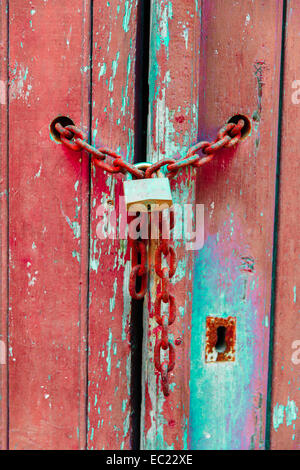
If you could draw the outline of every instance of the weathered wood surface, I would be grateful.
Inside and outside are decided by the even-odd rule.
[[[161,0],[152,0],[150,53],[149,94],[148,149],[147,160],[153,162],[164,158],[185,155],[190,146],[197,141],[199,76],[200,8],[195,1],[168,2]],[[155,369],[153,359],[155,344],[161,333],[154,317],[154,306],[159,280],[154,269],[154,255],[157,245],[157,241],[151,241],[150,260],[150,283],[149,294],[145,302],[144,323],[143,376],[141,435],[141,449],[188,449],[190,334],[192,284],[192,264],[193,256],[191,251],[186,251],[185,240],[177,240],[175,243],[178,266],[169,291],[176,296],[177,316],[175,323],[169,327],[170,337],[176,351],[176,362],[174,370],[169,374],[170,387],[171,391],[169,397],[164,397],[161,386],[161,376]],[[194,202],[194,192],[195,170],[181,170],[172,182],[172,191],[174,202],[181,204]]]
[[[122,192],[121,176],[112,177],[91,165],[86,153],[75,153],[49,139],[49,122],[59,114],[69,115],[77,125],[91,131],[91,143],[118,151],[129,161],[134,160],[136,121],[135,72],[137,13],[137,0],[95,1],[1,2],[1,65],[0,69],[1,141],[0,214],[1,219],[0,372],[0,448],[23,449],[128,449],[132,446],[131,401],[130,299],[128,289],[130,258],[127,243],[121,240],[100,240],[101,204],[119,210],[118,197]],[[196,170],[181,170],[171,183],[175,202],[205,204],[205,244],[197,254],[194,271],[193,252],[186,251],[185,242],[175,242],[179,265],[170,291],[176,296],[177,320],[169,329],[176,351],[176,366],[170,375],[171,391],[169,398],[163,397],[160,376],[154,369],[153,349],[160,332],[153,315],[158,279],[154,273],[155,242],[151,242],[149,294],[144,304],[144,330],[141,437],[141,449],[260,449],[265,447],[269,341],[278,126],[280,58],[283,0],[238,2],[215,0],[200,2],[192,0],[172,1],[152,0],[149,85],[148,162],[183,154],[196,140],[213,140],[219,127],[232,115],[242,112],[253,119],[252,135],[235,150],[223,150],[214,161],[198,172],[195,193]],[[300,333],[296,319],[299,309],[297,290],[299,245],[297,239],[299,191],[297,185],[297,134],[295,127],[300,110],[299,98],[295,55],[299,40],[300,10],[296,0],[287,0],[282,143],[280,173],[278,250],[276,276],[270,448],[275,449],[299,449],[299,393]],[[234,362],[205,363],[206,317],[236,317],[236,357]],[[10,46],[7,58],[8,31]]]
[[[237,113],[248,115],[253,121],[252,135],[235,150],[223,150],[216,159],[198,173],[196,202],[205,204],[205,240],[203,249],[197,255],[194,277],[191,356],[190,449],[262,449],[265,445],[265,425],[267,389],[272,266],[276,163],[277,157],[278,97],[279,89],[282,13],[283,2],[279,0],[270,2],[252,1],[240,2],[228,1],[225,8],[222,0],[202,2],[202,11],[199,119],[199,138],[207,140],[214,138],[221,123]],[[236,316],[236,362],[205,363],[205,328],[207,316],[223,317]]]
[[[89,103],[92,96],[92,141],[119,151],[129,160],[133,160],[134,138],[134,77],[135,61],[136,1],[110,5],[103,1],[93,2],[94,24],[91,28],[91,2],[65,2],[64,5],[40,2],[34,8],[29,1],[10,7],[10,158],[10,282],[10,448],[84,448],[88,438],[88,448],[130,448],[130,359],[129,332],[130,298],[127,290],[129,261],[124,242],[99,241],[96,235],[98,206],[108,198],[115,200],[120,193],[121,183],[92,167],[91,197],[90,290],[88,294],[89,170],[88,156],[67,150],[49,139],[49,122],[59,114],[66,114],[87,131],[89,127]],[[93,86],[90,94],[90,34],[93,30]],[[5,371],[3,367],[3,410],[5,414]],[[3,414],[3,435],[5,440],[5,418]],[[89,322],[87,326],[87,310],[90,305]],[[88,380],[88,401],[86,396]]]
[[[9,7],[9,245],[10,254],[9,273],[9,449],[73,449],[84,448],[86,440],[85,392],[86,388],[86,343],[88,243],[88,159],[50,140],[49,124],[59,114],[69,115],[80,126],[88,129],[89,40],[90,22],[89,2],[74,0],[43,2],[10,2]]]
[[[1,279],[0,308],[1,315],[0,326],[0,449],[7,449],[7,326],[8,304],[8,291],[7,287],[8,273],[8,234],[7,230],[8,218],[8,187],[7,148],[7,75],[8,71],[7,64],[7,43],[8,39],[7,34],[7,1],[0,1],[0,12],[1,16],[0,23],[0,48],[1,52],[0,73],[0,239],[1,243],[0,266]]]
[[[300,46],[300,7],[299,2],[293,0],[287,2],[284,79],[283,86],[284,92],[282,114],[282,136],[280,160],[278,246],[276,277],[274,330],[272,399],[272,411],[270,423],[271,431],[271,439],[270,443],[272,449],[300,449],[300,335],[299,312],[299,280],[300,276],[299,261],[300,248],[299,243],[299,205],[300,201],[299,184],[299,133],[297,127],[300,117],[300,82],[299,69],[295,55]]]
[[[131,436],[131,393],[130,384],[131,362],[130,339],[130,316],[131,300],[128,289],[130,266],[130,254],[125,240],[107,238],[103,240],[99,239],[97,233],[103,233],[100,206],[104,204],[107,208],[106,215],[113,209],[119,210],[118,198],[122,193],[122,177],[109,175],[101,169],[92,165],[91,182],[91,216],[89,317],[88,428],[88,449],[129,449]],[[109,148],[121,154],[124,159],[133,162],[134,158],[135,102],[135,72],[137,0],[107,2],[96,0],[93,7],[93,82],[91,99],[92,103],[92,143]],[[114,229],[108,221],[107,233]],[[118,223],[121,218],[117,216]]]

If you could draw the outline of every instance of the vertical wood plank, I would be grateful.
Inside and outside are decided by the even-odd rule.
[[[177,155],[184,156],[191,144],[197,142],[198,124],[199,61],[200,8],[197,1],[189,0],[171,2],[163,0],[152,0],[150,55],[148,149],[147,160],[152,162]],[[154,317],[154,304],[159,282],[154,269],[154,254],[158,243],[152,239],[150,249],[150,291],[145,302],[144,322],[143,373],[141,436],[141,448],[146,449],[188,449],[189,389],[190,342],[190,332],[193,256],[191,251],[187,251],[184,240],[176,240],[177,268],[170,291],[175,297],[177,308],[177,317],[175,322],[169,329],[171,342],[175,344],[176,358],[175,368],[169,375],[170,387],[171,391],[169,397],[163,397],[160,374],[155,370],[153,358],[155,342],[160,338],[161,333]],[[194,202],[194,191],[195,173],[193,169],[180,171],[171,184],[174,202],[181,205]]]
[[[0,230],[1,250],[0,261],[1,283],[0,306],[1,317],[0,326],[0,449],[6,449],[7,445],[7,325],[8,303],[8,290],[7,286],[8,276],[8,239],[7,235],[8,219],[8,179],[7,156],[7,141],[8,137],[7,132],[7,75],[8,71],[7,54],[7,25],[8,5],[8,1],[0,1],[1,22],[0,39],[1,54],[0,71],[0,114],[1,118],[0,123]]]
[[[10,449],[76,449],[85,447],[86,437],[85,397],[86,385],[86,315],[88,248],[88,159],[50,140],[49,124],[59,114],[69,115],[78,126],[88,127],[89,41],[90,18],[89,1],[74,0],[43,2],[26,0],[22,2],[10,2],[10,41],[9,138],[9,215],[10,275],[9,357]]]
[[[299,69],[295,60],[295,51],[299,50],[300,44],[300,6],[298,2],[291,0],[287,2],[286,34],[285,43],[284,79],[283,83],[284,91],[282,113],[282,127],[278,218],[279,222],[278,233],[277,265],[276,276],[273,358],[272,409],[270,424],[271,428],[271,449],[300,450],[300,344],[299,303],[298,282],[300,277],[299,260],[300,249],[299,242],[299,219],[298,215],[300,198],[299,185],[299,160],[297,156],[299,149],[299,133],[297,129],[297,124],[300,119],[300,80]]]
[[[265,447],[265,424],[268,369],[270,296],[271,290],[275,188],[277,149],[278,104],[281,44],[282,1],[264,2],[259,1],[227,2],[214,0],[202,2],[201,63],[200,73],[201,79],[199,113],[200,138],[207,140],[214,138],[221,123],[237,113],[248,115],[253,121],[252,135],[235,150],[223,150],[214,161],[203,168],[199,176],[196,202],[205,204],[205,241],[203,249],[198,253],[195,268],[192,326],[191,371],[191,394],[190,449],[260,449]],[[209,316],[226,318],[230,316],[236,317],[236,362],[225,362],[205,363],[206,319]]]
[[[88,418],[88,449],[129,449],[131,445],[131,429],[130,372],[131,364],[130,341],[130,309],[131,301],[128,289],[130,263],[126,240],[100,239],[96,231],[101,231],[102,218],[99,208],[106,206],[108,214],[111,209],[119,210],[119,197],[122,193],[122,177],[109,175],[101,169],[93,166],[91,177],[91,221],[90,266],[89,355]],[[109,148],[121,154],[125,160],[133,162],[134,158],[135,102],[135,66],[137,0],[108,2],[101,0],[95,0],[93,9],[93,76],[92,99],[92,143]],[[108,232],[113,228],[108,221]],[[121,218],[117,214],[117,222]]]

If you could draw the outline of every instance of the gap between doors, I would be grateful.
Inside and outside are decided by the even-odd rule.
[[[135,116],[134,163],[145,162],[147,154],[147,140],[149,93],[148,75],[149,69],[150,33],[151,11],[151,0],[138,0],[137,12],[136,48],[135,69]],[[140,450],[140,440],[142,389],[142,356],[143,334],[143,300],[139,300],[131,299],[131,306],[130,340],[131,356],[130,390],[131,402],[131,450]],[[93,57],[93,2],[91,2],[90,11],[90,71],[90,85],[89,122],[89,131],[88,142],[91,143],[92,139],[92,111]],[[87,299],[87,344],[89,338],[89,300]],[[90,166],[89,182],[89,198],[91,198],[91,168]],[[87,345],[86,361],[87,365],[87,375],[89,370],[88,365],[89,359],[88,354],[89,346]],[[88,394],[86,394],[86,411],[88,408]],[[88,292],[90,291],[89,274],[88,275]],[[91,222],[89,213],[88,227]],[[89,208],[92,201],[89,199]],[[90,259],[90,251],[87,258]]]

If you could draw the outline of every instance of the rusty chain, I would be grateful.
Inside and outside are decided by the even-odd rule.
[[[175,349],[169,338],[169,328],[174,322],[176,318],[176,305],[175,296],[169,292],[170,280],[175,275],[177,264],[177,258],[175,249],[171,240],[165,239],[160,239],[155,254],[155,272],[161,281],[154,305],[154,315],[157,323],[161,328],[161,339],[156,342],[154,349],[154,364],[157,371],[161,374],[162,382],[162,389],[165,397],[169,396],[169,379],[168,374],[175,368]],[[146,293],[148,280],[147,259],[147,240],[131,240],[131,270],[129,280],[129,292],[132,298],[138,300],[143,299]],[[169,356],[168,361],[161,362],[161,348],[165,351],[169,350]],[[169,257],[169,267],[162,267],[162,256]],[[174,213],[170,211],[170,230],[174,229]],[[169,310],[168,315],[161,312],[162,303],[167,304]],[[160,228],[160,234],[162,221],[161,219]],[[161,212],[161,218],[163,217]]]
[[[180,169],[189,166],[198,168],[211,161],[220,149],[224,148],[230,148],[236,145],[242,137],[242,129],[245,122],[241,119],[237,124],[231,123],[225,124],[219,131],[215,140],[211,142],[205,141],[199,142],[190,148],[185,157],[180,159],[168,158],[154,163],[145,171],[139,169],[134,165],[124,160],[122,156],[106,148],[95,148],[86,142],[87,136],[82,130],[73,125],[64,126],[58,122],[55,125],[55,130],[59,133],[61,141],[65,146],[74,151],[80,151],[85,150],[92,155],[93,161],[95,165],[112,174],[129,172],[133,176],[138,179],[149,178],[162,167],[166,165],[167,171],[166,176],[171,177],[176,175]],[[201,156],[197,153],[201,151],[204,155]],[[111,162],[107,161],[107,157],[111,159]]]
[[[86,134],[80,129],[73,125],[62,126],[59,122],[55,124],[55,129],[59,134],[62,143],[70,149],[74,151],[86,150],[92,157],[95,165],[112,174],[128,172],[137,179],[150,178],[165,165],[167,170],[166,176],[171,177],[176,175],[181,168],[190,166],[198,168],[211,161],[220,149],[234,147],[242,137],[243,119],[236,124],[228,122],[220,129],[215,140],[211,142],[201,141],[190,148],[185,157],[179,159],[169,158],[153,163],[144,171],[127,162],[118,154],[106,148],[96,148],[88,144]],[[163,395],[169,397],[169,373],[175,368],[175,349],[169,338],[169,328],[174,322],[176,318],[176,305],[175,296],[169,293],[170,281],[175,274],[177,261],[176,253],[171,240],[160,239],[155,255],[155,271],[160,280],[160,291],[156,297],[154,308],[156,322],[161,328],[161,339],[157,339],[154,349],[154,364],[157,371],[161,374]],[[132,265],[129,282],[129,292],[132,298],[138,300],[143,299],[146,293],[148,280],[147,259],[147,248],[145,240],[133,240],[131,248],[132,254]],[[169,352],[167,361],[161,362],[161,349]],[[162,267],[162,254],[165,258],[169,257],[169,267]],[[168,304],[168,315],[161,312],[162,303]],[[174,228],[174,214],[170,212],[171,219],[170,229]],[[204,156],[198,155],[201,150]],[[107,157],[112,161],[107,161]]]
[[[155,253],[155,271],[160,280],[160,291],[156,296],[154,308],[155,318],[157,323],[161,328],[161,339],[156,341],[154,352],[154,362],[156,370],[161,373],[162,383],[162,388],[164,396],[169,396],[169,378],[168,374],[175,368],[175,349],[169,338],[169,328],[174,322],[176,318],[176,305],[175,296],[169,292],[170,280],[175,275],[177,264],[177,258],[175,249],[171,240],[165,239],[161,239]],[[169,352],[168,361],[161,362],[161,349]],[[165,258],[169,257],[169,267],[162,267],[162,254]],[[162,303],[168,304],[168,315],[161,312]],[[170,228],[171,230],[174,226],[174,218],[171,217]]]
[[[146,292],[148,276],[147,271],[147,255],[146,240],[132,240],[132,256],[131,254],[132,262],[132,267],[129,280],[129,292],[132,298],[138,300],[144,298]],[[140,281],[140,288],[137,292],[137,284],[138,278]]]

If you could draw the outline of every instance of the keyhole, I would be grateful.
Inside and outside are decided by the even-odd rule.
[[[226,350],[227,346],[225,338],[226,334],[226,327],[222,326],[221,326],[217,328],[217,341],[215,345],[215,348],[218,353],[222,353]]]

